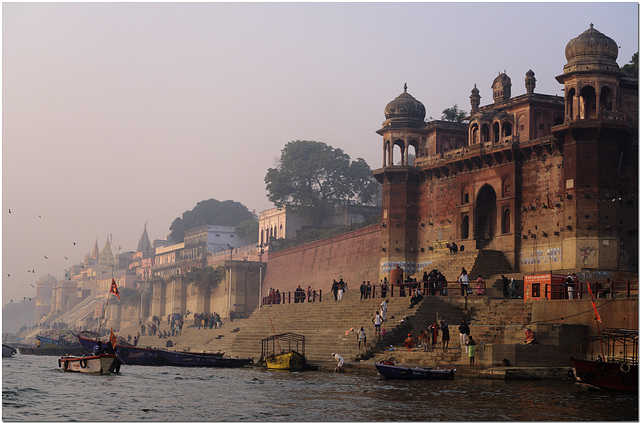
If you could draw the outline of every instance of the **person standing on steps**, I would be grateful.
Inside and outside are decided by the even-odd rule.
[[[344,292],[346,291],[346,284],[343,280],[342,277],[338,283],[338,289],[337,300],[342,300]]]
[[[366,286],[365,281],[362,281],[362,283],[360,286],[360,300],[364,299],[366,295]]]
[[[467,345],[470,362],[470,365],[473,366],[475,365],[476,342],[474,341],[472,336],[469,336],[467,341],[466,344]]]
[[[463,320],[459,326],[460,340],[460,347],[464,346],[465,347],[465,351],[468,352],[467,342],[467,338],[470,333],[470,329],[465,319],[461,319]]]
[[[440,329],[442,332],[442,337],[443,349],[448,349],[449,339],[450,341],[450,336],[448,324],[441,320],[440,323]]]
[[[380,339],[381,333],[381,325],[383,321],[383,320],[378,311],[376,311],[376,315],[372,318],[372,322],[374,323],[376,340]]]
[[[387,320],[387,310],[389,302],[388,298],[387,300],[386,298],[380,305],[380,314],[383,322]]]
[[[469,284],[469,277],[465,268],[463,267],[460,275],[458,279],[461,285],[461,295],[463,296],[467,296],[468,292]]]
[[[357,334],[358,344],[359,353],[361,353],[366,352],[366,336],[365,331],[363,326],[358,330]],[[361,346],[363,347],[361,352]]]
[[[437,346],[437,342],[439,326],[437,321],[436,321],[428,327],[428,329],[431,335],[431,339],[434,350]]]
[[[502,289],[504,298],[508,298],[509,294],[509,280],[504,276],[506,275],[501,275],[502,281]]]
[[[334,301],[337,301],[338,285],[337,281],[334,278],[333,283],[331,289],[332,294],[333,292],[334,297]]]

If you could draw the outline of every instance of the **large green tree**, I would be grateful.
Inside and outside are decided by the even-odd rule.
[[[276,167],[268,169],[265,179],[269,200],[279,207],[288,206],[291,210],[304,217],[308,223],[316,227],[320,227],[324,218],[328,216],[333,206],[352,200],[362,204],[371,204],[377,192],[377,184],[367,163],[361,157],[352,162],[349,156],[340,149],[336,149],[322,142],[302,140],[288,142],[276,162]]]
[[[220,202],[214,199],[210,199],[198,202],[192,210],[183,212],[182,217],[176,218],[170,226],[170,238],[175,242],[183,242],[185,231],[204,225],[237,226],[242,222],[248,220],[255,220],[255,216],[243,204],[229,200]]]
[[[458,108],[457,104],[454,104],[454,106],[443,110],[441,118],[443,120],[455,122],[460,122],[466,115],[465,111]]]

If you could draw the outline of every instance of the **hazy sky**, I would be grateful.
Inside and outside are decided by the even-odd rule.
[[[469,94],[476,82],[484,105],[492,103],[491,82],[504,69],[513,81],[512,96],[523,94],[525,72],[532,68],[537,78],[536,92],[563,95],[555,76],[562,74],[566,42],[588,29],[590,23],[621,45],[617,63],[624,66],[638,49],[638,3],[573,3],[2,3],[2,231],[3,303],[35,295],[35,280],[48,273],[61,278],[66,268],[83,260],[97,239],[100,250],[111,234],[115,253],[135,250],[146,221],[151,239],[165,238],[174,219],[203,199],[237,200],[256,212],[272,207],[266,196],[264,175],[287,142],[300,139],[322,141],[349,154],[353,160],[362,156],[374,170],[382,165],[381,137],[375,133],[384,121],[384,106],[400,94],[406,81],[409,92],[426,106],[428,117],[440,118],[442,110],[455,104],[469,112]]]

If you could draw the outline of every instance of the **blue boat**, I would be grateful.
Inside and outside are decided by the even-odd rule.
[[[116,354],[119,360],[126,365],[165,366],[208,367],[228,367],[226,368],[240,367],[253,363],[253,359],[227,358],[223,357],[224,353],[220,352],[212,353],[202,353],[183,351],[172,351],[161,349],[137,347],[126,345],[117,345]],[[78,339],[83,347],[87,352],[92,353],[98,341],[78,335]]]
[[[116,355],[121,362],[127,365],[139,365],[154,366],[165,365],[164,360],[160,357],[159,350],[122,345],[118,345]],[[89,353],[93,354],[94,349],[97,344],[97,340],[88,338],[78,335],[78,339],[83,348]]]
[[[176,366],[201,367],[225,367],[229,368],[240,367],[253,363],[253,359],[249,358],[224,358],[221,353],[206,353],[184,352],[163,350],[159,350],[162,357],[167,365]]]
[[[383,361],[379,363],[374,363],[376,368],[381,375],[387,378],[393,379],[428,380],[446,379],[453,380],[456,369],[442,369],[420,368],[417,367],[413,368],[395,365],[395,363],[387,361]]]

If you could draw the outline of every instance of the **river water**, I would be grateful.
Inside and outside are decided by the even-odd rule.
[[[375,374],[351,372],[340,374],[319,371],[296,373],[269,371],[253,367],[233,369],[124,366],[118,375],[91,375],[63,372],[58,368],[57,357],[19,355],[2,359],[2,417],[3,421],[227,421],[625,421],[638,420],[638,396],[586,388],[568,381],[499,381],[459,377],[452,381],[389,381]]]

